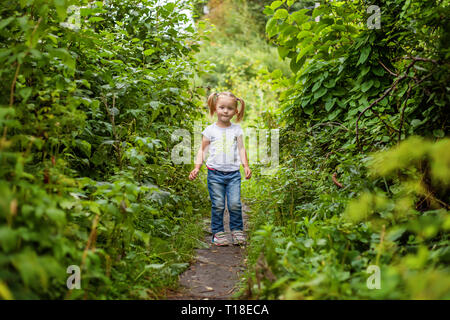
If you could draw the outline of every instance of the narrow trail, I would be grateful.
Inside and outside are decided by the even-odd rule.
[[[241,275],[244,270],[245,247],[232,245],[223,247],[216,247],[211,244],[211,238],[210,219],[205,219],[203,222],[207,231],[204,241],[208,246],[208,248],[196,249],[196,255],[194,260],[186,271],[180,275],[179,280],[180,288],[176,291],[170,291],[167,295],[167,300],[209,300],[232,299],[232,297],[238,290],[238,283]],[[244,226],[244,230],[247,231],[247,216],[246,212],[250,210],[245,203],[242,203],[242,207]],[[231,238],[229,227],[229,216],[227,208],[224,214],[224,224],[225,230]]]

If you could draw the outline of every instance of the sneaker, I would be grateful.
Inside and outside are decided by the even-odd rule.
[[[219,232],[215,233],[213,238],[212,243],[217,246],[227,246],[231,243],[230,242],[227,237],[225,232]]]
[[[243,231],[239,230],[235,230],[231,232],[233,241],[234,246],[235,245],[242,245],[246,243],[246,239]]]

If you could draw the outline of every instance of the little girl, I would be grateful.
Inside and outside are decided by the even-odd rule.
[[[252,173],[249,167],[247,155],[243,142],[243,131],[240,125],[229,121],[236,115],[236,122],[240,121],[244,114],[245,104],[242,99],[235,96],[230,92],[212,93],[207,99],[211,117],[217,112],[217,122],[207,127],[202,133],[202,144],[198,152],[195,164],[195,168],[190,174],[189,179],[194,180],[197,176],[208,148],[210,147],[210,155],[206,163],[208,170],[207,183],[212,205],[211,214],[212,244],[219,246],[224,246],[230,243],[224,231],[223,220],[223,215],[225,208],[225,196],[230,217],[230,227],[233,244],[239,245],[245,243],[245,236],[243,232],[242,206],[240,196],[240,186],[241,182],[240,163],[244,165],[245,178],[250,179]],[[238,111],[238,101],[242,108]]]

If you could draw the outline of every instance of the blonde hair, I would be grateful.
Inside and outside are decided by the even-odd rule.
[[[211,93],[208,98],[207,103],[209,108],[209,112],[211,116],[213,116],[215,111],[216,111],[216,107],[217,101],[220,96],[225,96],[230,97],[235,99],[235,106],[237,110],[238,102],[242,103],[241,104],[241,108],[238,112],[236,118],[236,122],[240,122],[242,120],[244,113],[245,107],[245,103],[243,99],[236,97],[233,93],[229,92],[221,92],[219,93]]]

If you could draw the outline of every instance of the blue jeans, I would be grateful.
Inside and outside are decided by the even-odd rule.
[[[224,172],[216,170],[212,170],[208,169],[207,180],[207,184],[212,206],[211,213],[211,228],[213,235],[218,232],[224,232],[223,217],[225,206],[225,195],[227,200],[227,205],[230,217],[229,221],[230,225],[230,231],[239,230],[243,230],[242,209],[240,196],[241,174],[239,170],[230,172]]]

